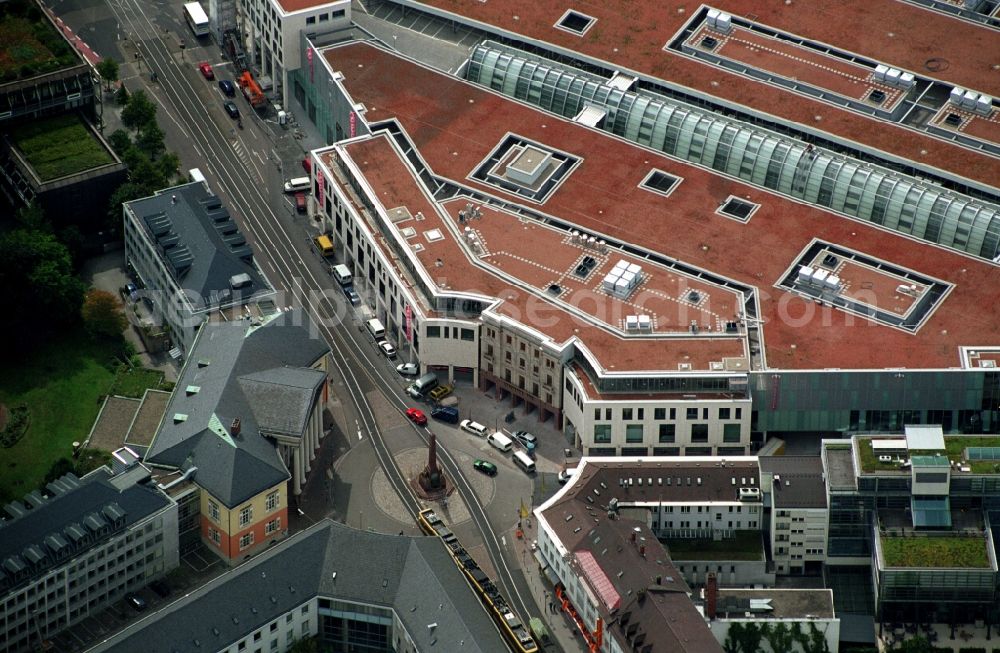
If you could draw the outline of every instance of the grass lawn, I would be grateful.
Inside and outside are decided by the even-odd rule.
[[[660,540],[668,548],[670,557],[673,561],[682,560],[759,560],[763,558],[763,547],[760,533],[756,531],[737,531],[735,538],[716,541],[705,539],[693,539],[681,538]]]
[[[961,460],[967,447],[1000,447],[1000,436],[978,436],[944,435],[947,457],[951,460]],[[862,469],[868,472],[900,469],[896,462],[888,463],[880,462],[871,447],[871,438],[864,437],[858,440],[859,453]],[[997,465],[1000,461],[971,461],[972,472],[981,474],[998,473]],[[940,452],[914,450],[909,452],[910,455],[933,455]],[[874,439],[888,439],[883,437]]]
[[[109,394],[137,398],[142,398],[146,390],[150,388],[157,389],[163,389],[163,373],[157,370],[141,368],[132,368],[130,369],[122,369],[115,380]]]
[[[30,411],[30,425],[24,437],[11,448],[0,448],[0,505],[25,494],[39,485],[54,462],[60,458],[72,456],[72,442],[85,440],[101,407],[103,397],[114,387],[116,379],[111,362],[118,350],[114,343],[94,342],[81,330],[55,336],[25,361],[3,366],[0,370],[0,401],[10,406],[26,404]],[[135,396],[141,396],[144,381],[157,386],[162,380],[162,374],[147,370],[121,374],[118,380],[118,388]]]
[[[88,130],[75,114],[64,114],[23,126],[15,132],[13,137],[16,147],[20,150],[44,182],[114,162],[112,156]]]
[[[985,568],[989,566],[985,542],[982,537],[895,537],[881,536],[881,544],[886,567],[931,567],[954,568]]]

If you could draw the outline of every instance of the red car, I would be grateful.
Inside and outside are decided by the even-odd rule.
[[[201,73],[205,79],[210,80],[215,80],[214,72],[210,64],[206,61],[198,64],[198,68]]]
[[[420,410],[415,408],[407,408],[406,413],[407,417],[415,423],[422,426],[427,424],[427,418],[425,414]]]

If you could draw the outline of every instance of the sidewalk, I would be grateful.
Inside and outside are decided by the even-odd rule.
[[[552,641],[549,646],[542,648],[548,651],[561,650],[567,653],[582,653],[586,650],[581,637],[575,626],[561,610],[555,600],[554,587],[542,571],[532,550],[532,544],[537,541],[537,526],[533,515],[522,521],[523,538],[518,540],[515,533],[510,533],[522,565],[522,572],[538,606],[543,610],[544,614],[538,615],[546,623]]]

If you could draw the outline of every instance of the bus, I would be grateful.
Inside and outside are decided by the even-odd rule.
[[[184,4],[184,13],[186,21],[196,37],[201,37],[208,36],[210,32],[209,20],[204,10],[199,2],[192,2]]]

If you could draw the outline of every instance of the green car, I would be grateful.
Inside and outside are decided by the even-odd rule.
[[[498,471],[497,466],[491,462],[479,459],[476,459],[473,465],[476,470],[492,477],[496,476]]]

